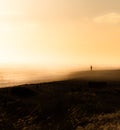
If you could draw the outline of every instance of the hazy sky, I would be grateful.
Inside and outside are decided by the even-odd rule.
[[[119,55],[120,57],[120,0],[0,0],[0,64],[5,65],[14,64],[12,65],[20,64],[36,66],[50,68],[64,68],[64,69],[72,67],[89,66],[91,63],[94,66],[119,66],[120,64]]]

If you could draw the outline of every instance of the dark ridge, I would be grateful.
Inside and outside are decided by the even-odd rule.
[[[35,96],[37,93],[31,89],[23,86],[26,86],[24,85],[22,86],[18,87],[20,86],[11,88],[11,94],[19,97],[24,97],[22,98],[27,97]]]

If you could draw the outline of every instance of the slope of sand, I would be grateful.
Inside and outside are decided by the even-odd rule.
[[[85,71],[75,72],[71,74],[70,74],[69,78],[72,79],[78,79],[81,80],[79,79],[84,80],[91,80],[106,81],[120,81],[120,70],[97,70],[95,71]]]

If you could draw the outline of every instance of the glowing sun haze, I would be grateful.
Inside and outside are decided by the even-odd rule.
[[[0,65],[9,65],[18,66],[23,65],[42,68],[55,69],[78,68],[92,64],[98,66],[119,67],[120,63],[119,58],[120,54],[120,1],[119,0],[82,0],[0,0]]]

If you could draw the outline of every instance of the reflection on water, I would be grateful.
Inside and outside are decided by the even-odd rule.
[[[0,73],[0,87],[5,87],[17,85],[24,84],[37,83],[50,81],[57,80],[63,78],[63,74],[62,77],[60,73],[47,72],[49,71],[46,72],[44,71],[45,72],[38,70],[32,70],[26,69],[28,70],[14,69],[2,69]]]

